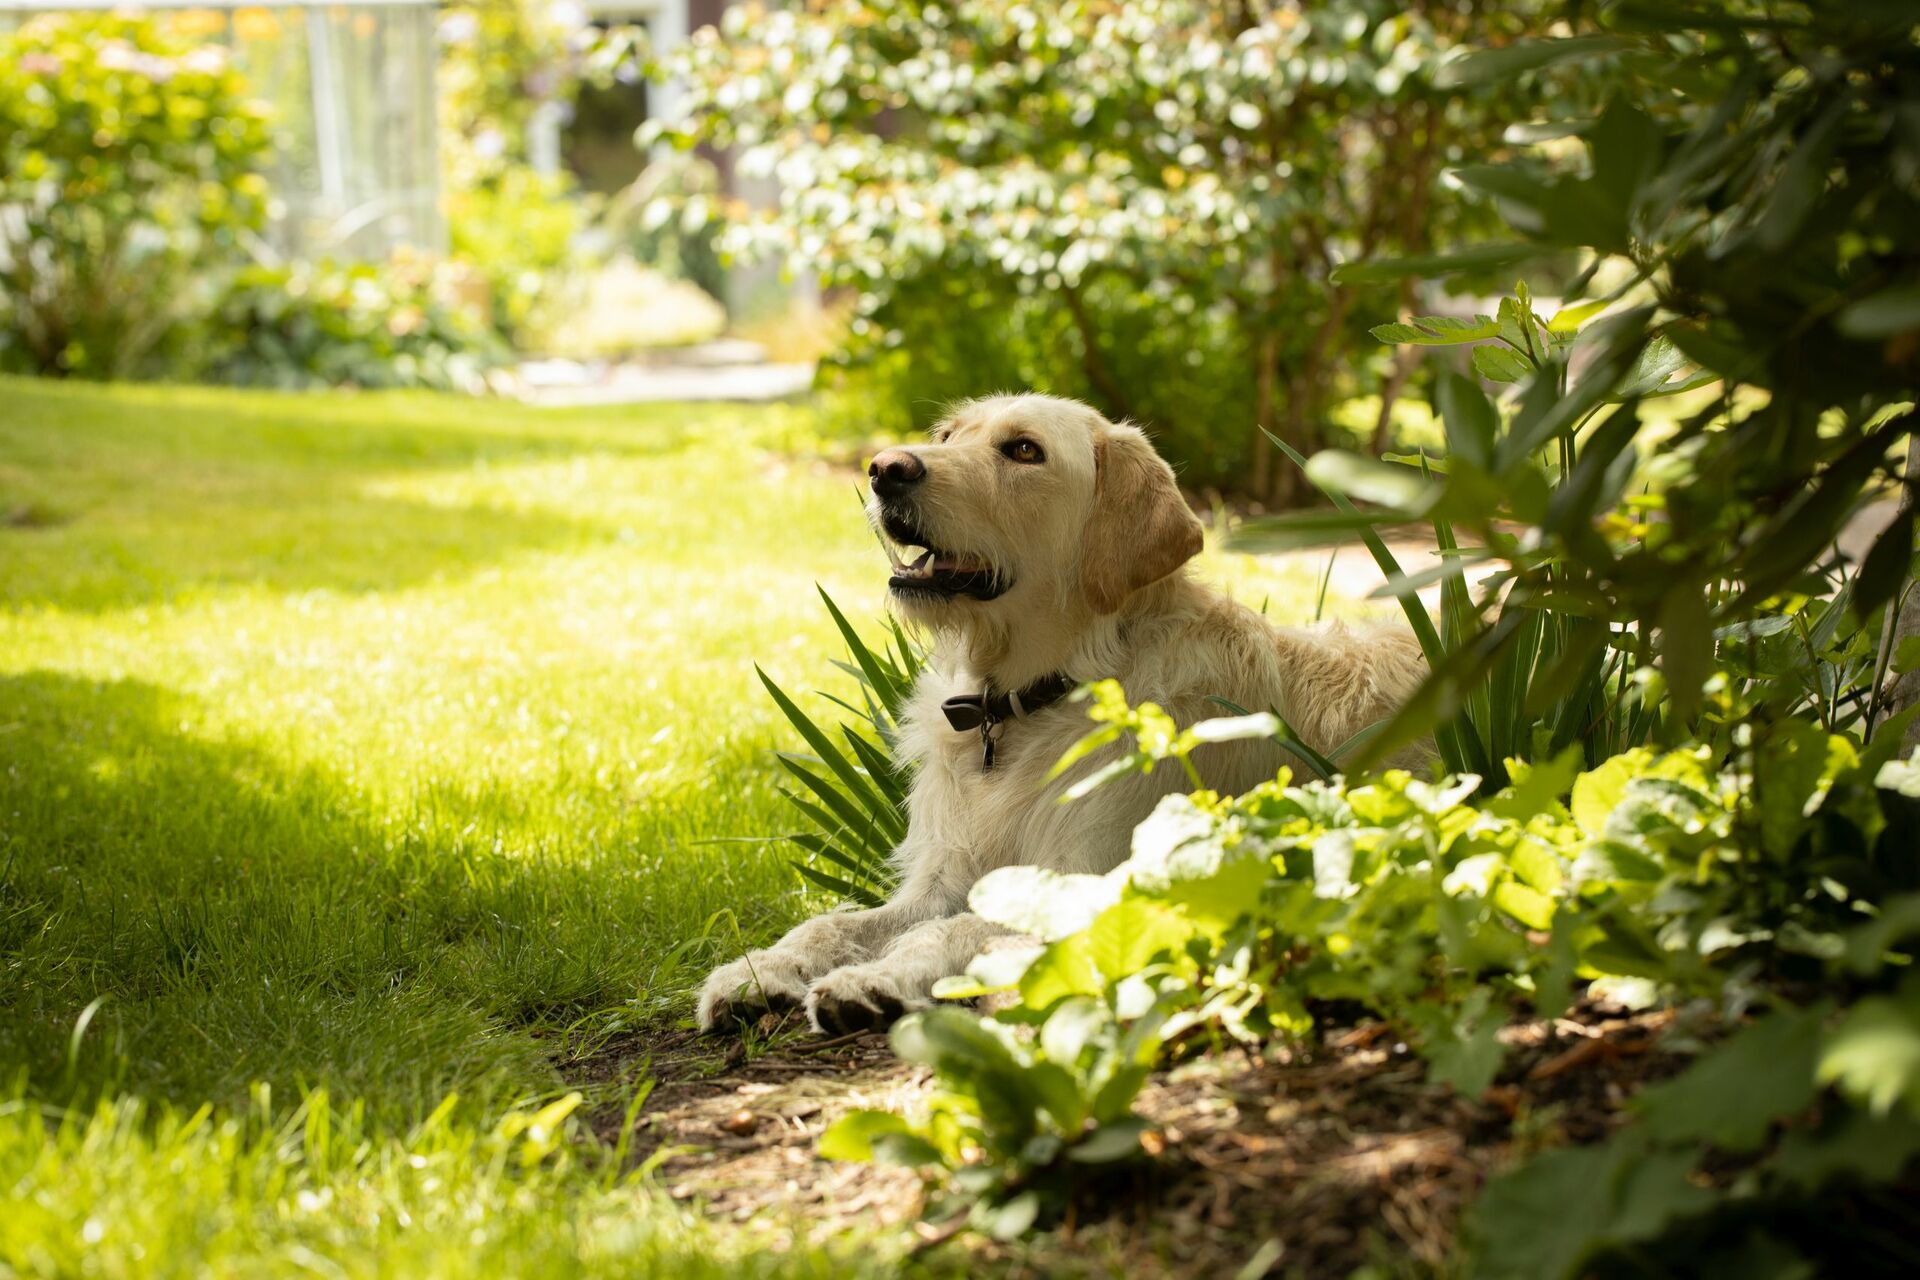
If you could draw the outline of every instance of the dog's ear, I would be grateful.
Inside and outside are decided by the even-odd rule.
[[[1081,579],[1086,598],[1098,614],[1113,614],[1132,592],[1172,573],[1203,548],[1203,526],[1180,496],[1172,470],[1137,428],[1122,427],[1106,430],[1097,442],[1097,490],[1082,552]]]

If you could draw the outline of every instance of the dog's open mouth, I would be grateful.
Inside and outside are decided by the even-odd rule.
[[[945,597],[966,597],[985,602],[999,596],[1008,586],[988,561],[978,555],[941,549],[906,518],[888,511],[881,520],[893,569],[888,584],[893,593],[920,593]]]

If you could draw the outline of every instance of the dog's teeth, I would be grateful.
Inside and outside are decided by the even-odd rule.
[[[909,565],[914,571],[919,572],[925,571],[933,560],[933,554],[932,550],[926,550]]]

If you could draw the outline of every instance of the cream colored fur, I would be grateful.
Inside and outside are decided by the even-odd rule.
[[[928,1003],[933,983],[962,969],[1000,931],[967,911],[968,891],[984,873],[1009,864],[1035,864],[1066,872],[1104,873],[1126,857],[1131,832],[1163,795],[1191,785],[1177,768],[1123,778],[1067,805],[1057,795],[1105,757],[1097,755],[1055,782],[1045,775],[1089,727],[1083,705],[1062,701],[1004,727],[992,771],[983,771],[980,737],[952,730],[940,710],[943,699],[983,689],[1016,690],[1057,671],[1079,681],[1117,678],[1132,701],[1156,701],[1183,724],[1223,713],[1214,696],[1251,709],[1275,709],[1313,746],[1325,753],[1392,711],[1426,671],[1411,633],[1395,628],[1281,627],[1188,577],[1183,566],[1201,547],[1201,526],[1179,495],[1172,472],[1137,428],[1112,424],[1085,405],[1043,395],[992,397],[962,405],[912,453],[927,469],[910,500],[916,523],[944,549],[983,558],[1012,585],[993,601],[895,596],[900,612],[932,633],[934,652],[903,717],[899,748],[912,767],[908,835],[895,853],[900,888],[881,908],[832,912],[800,924],[773,946],[719,967],[705,983],[696,1011],[703,1029],[773,1008],[803,1006],[816,1029],[836,1031],[881,1024]],[[1193,758],[1207,785],[1231,794],[1270,778],[1288,758],[1264,740],[1204,746]],[[1023,465],[1001,451],[1015,437],[1038,443],[1046,460]]]

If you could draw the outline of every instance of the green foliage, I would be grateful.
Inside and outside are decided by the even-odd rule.
[[[1481,1274],[1499,1279],[1629,1274],[1648,1252],[1691,1267],[1731,1258],[1749,1258],[1744,1275],[1763,1259],[1766,1275],[1877,1274],[1905,1249],[1916,1223],[1909,1172],[1920,1151],[1920,986],[1909,971],[1914,955],[1910,938],[1901,949],[1873,955],[1873,977],[1899,985],[1886,994],[1861,996],[1837,1012],[1831,1000],[1767,1013],[1707,1052],[1684,1075],[1646,1089],[1632,1103],[1637,1123],[1597,1146],[1549,1152],[1489,1184],[1467,1224]]]
[[[242,246],[265,225],[268,190],[257,172],[270,144],[267,120],[220,47],[176,37],[163,19],[115,14],[45,14],[0,35],[0,256],[0,369],[112,379],[143,371],[157,348],[211,302],[220,269],[242,259]]]
[[[1540,323],[1523,292],[1493,317],[1421,318],[1374,330],[1386,343],[1473,344],[1473,371],[1506,391],[1496,409],[1475,380],[1446,374],[1438,391],[1450,451],[1443,471],[1419,482],[1349,458],[1314,458],[1308,474],[1324,486],[1386,507],[1383,518],[1419,517],[1472,535],[1501,589],[1471,601],[1451,587],[1443,613],[1453,637],[1428,647],[1434,676],[1380,747],[1433,728],[1451,767],[1488,771],[1473,749],[1501,733],[1500,691],[1527,691],[1526,715],[1503,728],[1511,750],[1524,751],[1533,718],[1545,718],[1550,748],[1589,734],[1589,762],[1645,738],[1714,733],[1709,682],[1723,670],[1773,716],[1808,710],[1828,729],[1872,729],[1879,714],[1875,615],[1903,592],[1913,573],[1914,503],[1904,503],[1854,574],[1833,553],[1836,536],[1860,506],[1912,481],[1900,466],[1920,389],[1920,329],[1907,294],[1920,262],[1920,142],[1904,123],[1920,105],[1920,56],[1899,6],[1794,6],[1781,17],[1619,4],[1588,11],[1603,31],[1474,55],[1449,65],[1448,82],[1467,86],[1518,67],[1586,77],[1588,93],[1546,97],[1557,116],[1528,122],[1510,136],[1542,144],[1456,173],[1503,215],[1524,242],[1476,248],[1453,262],[1429,257],[1343,268],[1337,278],[1372,281],[1576,253],[1584,260],[1562,315]],[[1654,398],[1712,384],[1696,408],[1656,415]],[[1288,532],[1269,523],[1251,537]]]
[[[1286,498],[1296,485],[1292,471],[1271,469],[1259,425],[1311,452],[1335,395],[1373,361],[1353,342],[1359,317],[1385,305],[1329,277],[1343,256],[1422,251],[1486,215],[1435,182],[1442,166],[1478,158],[1497,142],[1503,89],[1439,92],[1433,79],[1465,34],[1520,33],[1535,19],[1533,4],[1476,5],[1473,12],[1359,0],[1304,6],[1152,0],[1119,8],[1074,3],[906,5],[862,2],[736,8],[667,61],[689,88],[686,120],[656,125],[658,136],[737,149],[740,171],[778,174],[782,205],[764,217],[743,215],[722,242],[731,254],[773,254],[861,292],[856,357],[871,360],[902,424],[919,414],[910,401],[1019,385],[1084,395],[1110,413],[1146,419],[1198,480]]]
[[[906,834],[908,773],[894,751],[895,731],[903,703],[922,667],[923,654],[896,621],[890,621],[889,643],[876,650],[863,639],[824,590],[819,593],[845,645],[849,659],[834,664],[857,681],[861,705],[825,695],[854,718],[829,728],[813,718],[763,672],[755,668],[761,683],[812,753],[781,752],[778,762],[800,789],[781,792],[812,829],[783,837],[808,852],[808,859],[793,865],[809,881],[866,907],[880,905],[896,879],[890,855]]]
[[[889,1156],[953,1170],[953,1188],[976,1202],[975,1223],[1003,1234],[1064,1201],[1084,1179],[1078,1165],[1144,1155],[1131,1100],[1164,1054],[1226,1038],[1255,1042],[1312,1035],[1316,1007],[1356,1004],[1389,1022],[1427,1062],[1430,1076],[1476,1096],[1499,1074],[1504,1052],[1497,1035],[1517,1002],[1557,1017],[1578,982],[1606,982],[1622,997],[1703,996],[1732,1011],[1767,999],[1769,978],[1829,970],[1834,988],[1853,991],[1840,957],[1863,952],[1872,971],[1908,934],[1859,935],[1858,925],[1892,895],[1917,890],[1912,804],[1875,787],[1891,752],[1791,721],[1730,751],[1633,749],[1582,772],[1576,750],[1533,766],[1508,760],[1510,784],[1478,803],[1473,776],[1428,783],[1403,773],[1293,786],[1289,773],[1232,800],[1204,792],[1167,798],[1133,834],[1130,858],[1108,876],[1067,876],[1019,866],[989,873],[969,897],[974,912],[1036,940],[1029,951],[989,953],[939,992],[953,998],[998,994],[1007,1006],[983,1023],[947,1007],[905,1020],[894,1033],[901,1054],[932,1065],[942,1090],[919,1123],[859,1112],[829,1134],[828,1153]],[[1657,1144],[1632,1155],[1568,1155],[1581,1168],[1610,1161],[1619,1201],[1594,1201],[1592,1233],[1658,1231],[1714,1208],[1719,1192],[1647,1202],[1690,1183],[1699,1141],[1752,1152],[1776,1121],[1804,1113],[1830,1080],[1842,1107],[1920,1107],[1920,1015],[1907,986],[1857,1002],[1829,1034],[1823,1004],[1761,1020],[1641,1104]],[[1271,716],[1202,723],[1178,734],[1147,706],[1129,721],[1107,706],[1090,743],[1133,735],[1129,769],[1180,757],[1197,741],[1275,732]],[[1538,1238],[1585,1257],[1566,1232]],[[1751,1083],[1755,1061],[1773,1072],[1765,1088]]]
[[[1448,445],[1444,461],[1417,454],[1377,460],[1330,449],[1307,460],[1277,441],[1338,510],[1250,520],[1235,533],[1237,545],[1253,549],[1360,535],[1388,580],[1380,593],[1397,597],[1435,675],[1358,757],[1362,765],[1412,738],[1432,735],[1445,768],[1503,786],[1508,755],[1545,759],[1579,743],[1589,766],[1648,741],[1673,741],[1684,732],[1718,743],[1743,719],[1806,715],[1831,732],[1858,732],[1871,725],[1880,622],[1855,608],[1857,575],[1835,558],[1800,580],[1794,593],[1763,602],[1717,630],[1698,598],[1669,596],[1657,620],[1630,618],[1566,551],[1576,541],[1592,559],[1644,552],[1660,563],[1676,531],[1660,515],[1677,479],[1667,461],[1642,459],[1634,443],[1640,402],[1690,391],[1712,380],[1663,337],[1653,337],[1609,375],[1589,374],[1585,391],[1554,398],[1575,352],[1592,351],[1609,330],[1585,324],[1594,307],[1573,307],[1543,320],[1524,283],[1488,317],[1422,317],[1372,330],[1382,342],[1471,349],[1473,367],[1484,380],[1546,389],[1506,411],[1467,376],[1443,372],[1435,389]],[[1442,563],[1419,573],[1406,573],[1374,525],[1430,520]],[[1526,447],[1532,410],[1564,417],[1551,451]],[[1437,626],[1417,593],[1437,582],[1442,594]],[[1725,581],[1709,585],[1715,599],[1731,599],[1738,587]],[[1502,564],[1470,593],[1469,571]]]
[[[485,371],[506,355],[498,340],[449,297],[449,286],[427,262],[397,257],[384,265],[327,263],[248,268],[240,272],[206,324],[206,377],[215,382],[286,389],[333,386],[483,391]]]
[[[490,326],[509,341],[525,348],[541,305],[563,294],[566,282],[583,263],[575,241],[589,218],[581,199],[564,176],[540,174],[525,164],[502,164],[474,177],[471,183],[447,192],[446,207],[451,252],[454,258],[468,265],[485,287]]]

